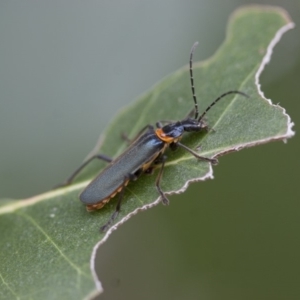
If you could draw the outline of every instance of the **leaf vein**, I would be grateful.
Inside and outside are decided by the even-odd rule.
[[[0,272],[0,277],[3,283],[7,288],[16,298],[16,299],[20,299],[14,291],[10,286],[5,280],[1,273]]]
[[[25,218],[33,224],[46,238],[52,245],[57,251],[72,268],[75,269],[78,274],[78,275],[82,275],[88,278],[90,278],[90,276],[82,271],[79,266],[78,266],[69,258],[64,254],[58,246],[44,230],[31,216],[26,214],[27,213],[16,212],[16,213]]]

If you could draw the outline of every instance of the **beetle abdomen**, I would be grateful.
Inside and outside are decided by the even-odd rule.
[[[127,185],[132,176],[143,173],[139,171],[144,171],[146,167],[150,166],[154,160],[158,157],[165,147],[165,143],[156,136],[153,129],[149,129],[146,133],[142,134],[137,140],[133,142],[125,152],[114,160],[89,184],[79,196],[81,201],[86,205],[89,211],[101,208],[113,197]]]
[[[106,204],[118,193],[128,184],[129,180],[127,180],[124,185],[120,186],[109,198],[104,199],[99,202],[95,204],[86,205],[86,208],[88,212],[89,212],[100,209]]]

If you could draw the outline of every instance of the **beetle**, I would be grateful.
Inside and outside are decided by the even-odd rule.
[[[222,98],[230,94],[239,94],[243,96],[248,97],[245,93],[235,90],[229,91],[223,94],[213,101],[204,111],[199,117],[199,113],[197,99],[195,93],[192,64],[194,51],[198,43],[196,42],[191,49],[189,62],[190,80],[194,107],[190,114],[181,121],[160,121],[156,123],[156,128],[151,125],[145,126],[135,138],[130,143],[128,147],[121,155],[114,159],[102,154],[93,155],[78,168],[66,181],[63,185],[67,185],[71,183],[76,175],[89,163],[94,159],[98,159],[103,160],[109,163],[100,173],[81,193],[79,198],[86,206],[87,211],[93,211],[102,208],[112,198],[119,193],[117,204],[114,212],[106,224],[99,229],[104,232],[109,228],[117,216],[120,210],[125,188],[130,181],[135,180],[143,173],[151,173],[155,166],[160,166],[155,185],[163,204],[168,205],[169,201],[167,197],[160,187],[160,182],[167,157],[164,154],[167,148],[175,150],[179,147],[183,148],[198,159],[206,161],[216,165],[218,159],[204,157],[199,155],[194,151],[180,142],[182,137],[185,132],[193,132],[210,131],[204,119],[204,117],[211,108]],[[190,117],[193,112],[195,117]]]

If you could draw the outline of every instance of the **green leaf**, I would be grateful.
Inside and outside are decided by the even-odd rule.
[[[78,194],[105,164],[96,162],[88,166],[71,186],[50,192],[22,201],[5,200],[0,209],[0,222],[1,230],[0,299],[81,299],[103,289],[94,271],[94,257],[97,249],[118,226],[140,210],[144,210],[159,203],[159,197],[154,184],[157,172],[152,176],[142,176],[138,181],[130,183],[126,189],[121,212],[115,224],[106,234],[99,234],[98,228],[107,221],[115,209],[116,201],[112,200],[102,210],[88,214],[78,199]],[[249,99],[236,95],[227,97],[219,102],[207,115],[207,122],[214,131],[199,134],[191,133],[184,136],[181,142],[193,149],[201,144],[201,156],[215,157],[247,147],[276,140],[285,140],[293,135],[292,124],[285,110],[265,99],[258,83],[258,79],[265,65],[269,60],[274,46],[280,39],[282,34],[294,26],[287,15],[282,9],[267,7],[251,6],[236,11],[231,18],[228,28],[226,40],[214,56],[206,61],[194,64],[194,75],[197,97],[202,111],[219,95],[230,90],[239,90],[249,94]],[[100,152],[115,157],[122,153],[126,147],[126,143],[119,138],[123,132],[133,138],[142,127],[160,120],[182,120],[193,106],[190,87],[188,68],[187,66],[166,78],[118,114],[103,133]],[[164,172],[161,187],[168,194],[184,192],[189,182],[212,178],[212,168],[209,163],[198,161],[191,155],[180,148],[177,152],[166,152],[168,158]],[[90,263],[90,255],[94,246],[93,256]],[[93,275],[96,283],[96,290]]]

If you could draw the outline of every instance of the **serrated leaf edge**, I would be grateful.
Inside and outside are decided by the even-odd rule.
[[[295,133],[292,129],[294,124],[291,120],[290,116],[286,112],[286,110],[278,105],[274,105],[271,100],[266,98],[262,90],[259,81],[260,76],[262,73],[265,67],[270,61],[275,45],[279,42],[284,33],[291,29],[295,28],[295,24],[288,18],[286,18],[288,23],[279,29],[276,33],[274,37],[271,41],[267,49],[266,54],[263,58],[259,67],[255,75],[255,84],[257,87],[258,94],[271,105],[281,109],[283,114],[287,117],[288,123],[288,128],[286,133],[278,136],[274,138],[264,139],[254,142],[241,145],[237,145],[237,146],[221,152],[216,156],[220,156],[230,152],[238,151],[244,148],[260,144],[266,143],[270,141],[277,140],[282,140],[286,141],[286,139],[292,137]],[[144,211],[157,205],[161,202],[159,196],[155,201],[149,204],[144,205],[136,209],[124,217],[110,228],[99,242],[94,246],[91,257],[90,262],[90,266],[95,285],[97,290],[90,294],[94,296],[103,292],[103,288],[101,282],[98,277],[96,272],[95,265],[95,261],[97,252],[100,246],[105,243],[108,238],[117,228],[139,212]],[[205,175],[198,178],[194,178],[188,181],[178,190],[167,193],[169,195],[182,193],[186,190],[190,183],[199,181],[203,181],[207,179],[213,179],[213,170],[211,164],[209,164],[209,172]]]

